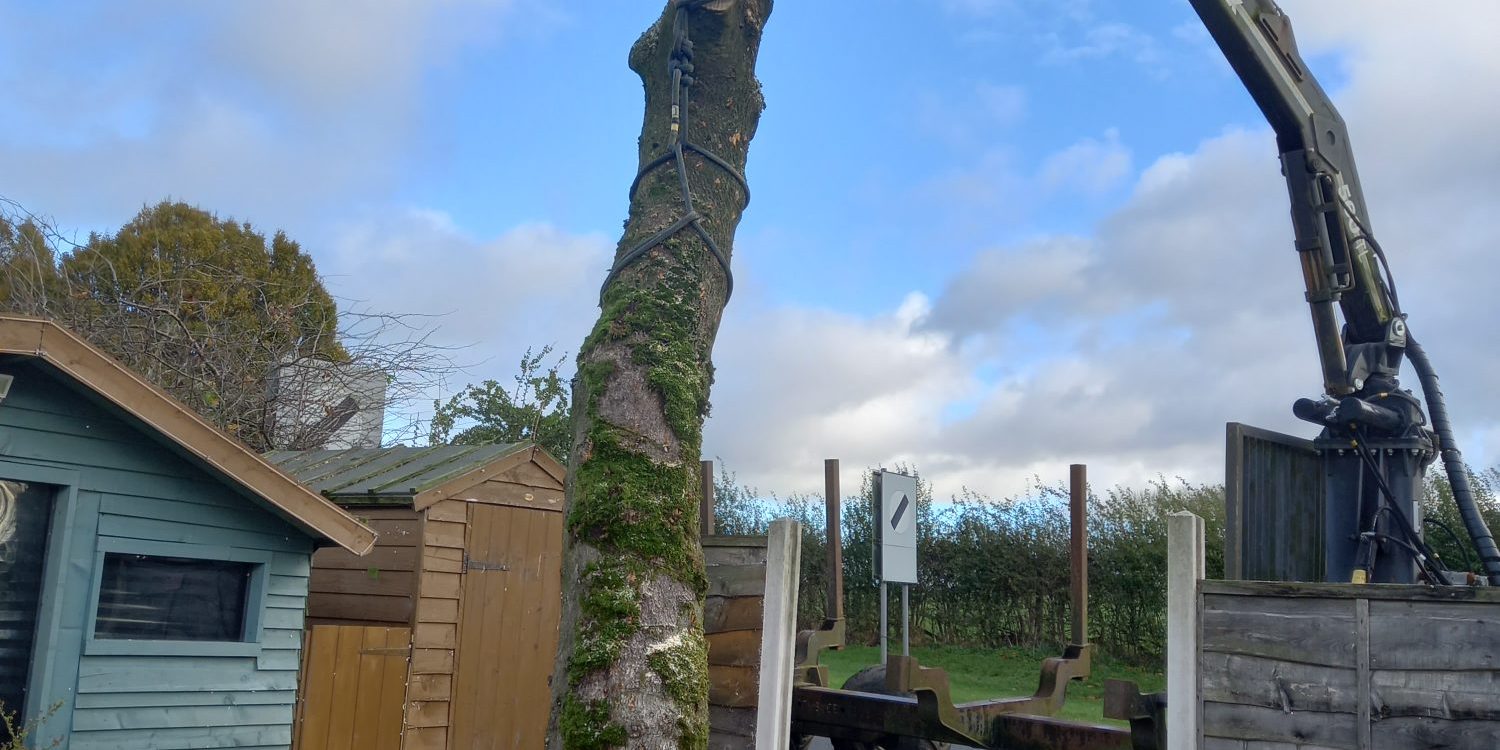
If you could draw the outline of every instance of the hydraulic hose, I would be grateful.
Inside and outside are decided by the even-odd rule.
[[[1444,465],[1454,499],[1466,529],[1478,553],[1484,571],[1491,585],[1500,585],[1500,551],[1475,502],[1467,470],[1457,445],[1437,376],[1425,352],[1414,338],[1408,337],[1406,352],[1418,376],[1438,440]]]

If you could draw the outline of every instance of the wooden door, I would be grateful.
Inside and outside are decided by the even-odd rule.
[[[38,699],[28,700],[34,639],[42,593],[44,565],[55,487],[0,479],[0,711],[11,717],[9,722],[0,722],[0,746],[14,741],[8,726],[13,724],[18,730],[50,714]]]
[[[549,678],[555,654],[560,610],[560,573],[563,513],[557,511],[472,503],[469,512],[467,547],[463,577],[463,599],[457,658],[450,750],[526,750],[543,747],[550,702]]]
[[[411,628],[339,625],[318,625],[312,627],[304,645],[297,723],[293,747],[299,750],[396,750],[401,746],[402,716],[406,690],[406,667],[410,650]]]

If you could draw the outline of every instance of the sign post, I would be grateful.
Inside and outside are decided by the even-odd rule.
[[[917,485],[915,477],[884,470],[875,472],[875,483],[878,503],[875,534],[877,566],[880,594],[881,661],[885,663],[888,652],[888,583],[900,583],[902,587],[902,599],[903,655],[909,655],[909,585],[917,582]]]

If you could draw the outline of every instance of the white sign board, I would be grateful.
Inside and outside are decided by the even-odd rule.
[[[876,536],[880,555],[880,577],[883,582],[917,584],[917,528],[916,519],[917,491],[916,478],[882,470],[877,475],[880,503]]]

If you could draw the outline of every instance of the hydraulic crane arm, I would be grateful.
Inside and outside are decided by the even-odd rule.
[[[1434,584],[1450,579],[1421,537],[1421,520],[1416,503],[1427,464],[1440,452],[1463,520],[1490,583],[1500,585],[1500,550],[1477,508],[1432,364],[1408,331],[1382,250],[1373,236],[1344,121],[1299,54],[1290,21],[1273,0],[1189,0],[1276,133],[1327,396],[1321,402],[1302,398],[1293,408],[1298,417],[1325,427],[1316,444],[1325,457],[1325,580],[1339,580],[1353,568],[1353,580],[1412,581],[1415,566]],[[1408,354],[1419,377],[1434,423],[1429,428],[1419,400],[1400,388],[1398,377],[1402,361]]]
[[[1290,198],[1292,216],[1327,394],[1337,398],[1360,390],[1371,374],[1395,375],[1405,346],[1405,326],[1391,291],[1377,266],[1377,247],[1370,235],[1369,220],[1343,119],[1303,61],[1297,49],[1290,20],[1272,0],[1190,0],[1194,8],[1275,131]],[[1346,325],[1342,331],[1334,304],[1338,304]]]

